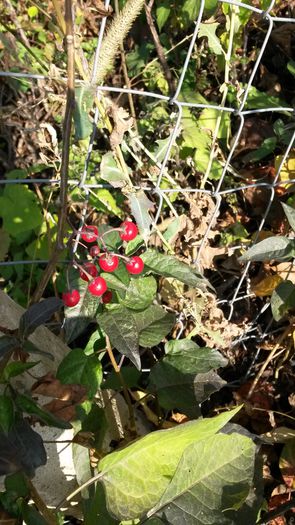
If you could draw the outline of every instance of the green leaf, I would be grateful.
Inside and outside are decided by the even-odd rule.
[[[213,418],[193,421],[168,430],[156,431],[136,441],[127,447],[110,454],[100,461],[99,468],[102,474],[102,480],[106,492],[107,508],[120,520],[136,518],[141,516],[155,505],[163,495],[174,475],[179,461],[185,449],[190,445],[202,440],[207,442],[208,438],[216,433],[238,412],[239,408],[223,413]],[[214,463],[214,453],[211,457]]]
[[[21,374],[25,371],[30,369],[37,365],[40,362],[28,362],[24,363],[20,361],[12,361],[6,365],[1,375],[0,380],[3,383],[9,381],[9,379],[16,376]]]
[[[271,308],[273,316],[275,321],[279,321],[289,310],[295,308],[295,285],[289,280],[281,282],[273,292],[271,298]]]
[[[125,307],[121,305],[113,305],[98,317],[98,322],[101,327],[109,337],[112,345],[114,347],[121,353],[129,358],[139,370],[141,366],[141,363],[139,353],[139,336],[137,326],[135,320],[130,311]]]
[[[109,153],[104,154],[101,161],[100,170],[100,175],[102,179],[110,183],[114,188],[123,187],[129,180],[125,173],[119,168],[115,159],[112,152],[107,152]]]
[[[71,424],[55,416],[46,410],[39,407],[32,398],[26,395],[22,394],[18,394],[15,399],[15,403],[18,409],[26,413],[34,415],[44,423],[50,426],[62,429],[66,429],[73,428]]]
[[[287,64],[287,68],[290,73],[295,77],[295,64],[294,60],[289,60]]]
[[[220,42],[220,39],[217,37],[216,32],[217,29],[220,24],[217,22],[213,22],[215,23],[200,23],[200,26],[198,36],[199,38],[204,37],[208,38],[208,45],[211,51],[217,55],[221,55],[225,53]]]
[[[285,203],[281,203],[284,210],[286,216],[288,220],[289,224],[293,230],[294,232],[295,230],[295,209]]]
[[[5,257],[6,257],[10,244],[10,237],[8,233],[3,229],[0,229],[0,261],[4,261]]]
[[[127,288],[128,289],[126,285],[113,273],[100,272],[102,273],[100,274],[105,280],[107,284],[108,288],[118,291],[122,291],[126,292]]]
[[[27,186],[23,184],[10,185],[6,185],[2,195],[0,198],[0,215],[3,219],[3,229],[14,237],[20,233],[29,231],[41,226],[43,219],[39,206],[37,196],[33,191],[29,190]]]
[[[166,311],[165,309],[158,305],[153,305],[141,312],[135,312],[134,315],[135,320],[139,333],[139,344],[144,347],[152,347],[158,345],[171,330],[175,323],[175,315]]]
[[[14,407],[12,399],[8,396],[4,395],[0,395],[0,425],[1,431],[7,433],[13,425],[14,421]]]
[[[28,308],[26,312],[21,316],[19,323],[19,330],[20,336],[24,339],[33,333],[37,327],[47,322],[51,318],[54,313],[60,309],[64,305],[61,299],[57,297],[51,297],[43,300],[36,304],[34,304]]]
[[[79,384],[85,386],[87,389],[90,397],[94,396],[100,386],[102,379],[102,366],[96,354],[85,355],[82,349],[75,348],[66,355],[60,364],[58,368],[56,377],[64,384]]]
[[[121,375],[123,378],[125,385],[129,388],[133,388],[138,386],[139,380],[141,376],[140,371],[133,367],[129,366],[123,366],[120,370]],[[104,389],[122,390],[122,384],[118,375],[115,371],[111,371],[107,376],[103,383],[102,382],[101,388]]]
[[[169,17],[171,10],[170,2],[169,0],[165,0],[163,1],[162,1],[160,6],[157,6],[156,11],[156,19],[159,30],[161,33],[161,31]]]
[[[262,143],[260,147],[250,152],[244,156],[243,157],[243,164],[247,164],[251,162],[257,162],[263,159],[273,153],[276,147],[277,143],[277,138],[275,137],[267,137]]]
[[[197,417],[200,413],[199,404],[206,400],[214,392],[218,390],[226,384],[218,375],[212,372],[212,369],[227,365],[227,360],[216,350],[208,348],[199,348],[193,341],[184,339],[182,340],[177,340],[166,343],[165,348],[167,355],[151,369],[148,387],[149,391],[157,393],[159,402],[162,407],[166,409],[178,409],[184,411],[187,415]]]
[[[198,126],[200,126],[202,132],[209,133],[209,136],[212,137],[215,131],[218,119],[220,116],[220,122],[217,135],[217,138],[225,140],[227,139],[230,133],[231,126],[230,115],[228,112],[222,112],[219,110],[211,108],[205,108],[201,113],[198,119]]]
[[[98,298],[90,294],[87,289],[88,283],[76,276],[70,280],[70,285],[79,291],[80,295],[80,301],[75,307],[65,308],[65,318],[64,327],[66,338],[66,342],[69,343],[76,339],[95,318],[100,306],[100,302]]]
[[[154,208],[153,202],[149,200],[143,190],[139,190],[135,192],[128,194],[129,201],[131,212],[134,217],[140,233],[146,243],[148,239],[150,234],[150,228],[152,224],[152,220],[149,211]]]
[[[13,493],[19,497],[25,497],[29,496],[30,491],[29,490],[28,482],[25,476],[22,472],[17,472],[17,473],[6,476],[4,483],[5,483],[5,489],[10,492],[15,492]]]
[[[190,111],[187,107],[183,107],[182,119],[181,122],[182,128],[183,146],[194,149],[198,148],[198,151],[202,151],[209,148],[211,143],[211,139],[208,133],[200,129],[199,123],[197,119]]]
[[[236,510],[234,523],[238,523],[239,509],[245,501],[248,495],[254,474],[255,446],[249,438],[237,434],[229,435],[218,434],[188,446],[180,460],[173,478],[157,505],[148,513],[148,517],[157,513],[165,518],[172,525],[177,525],[181,523],[191,523],[202,525],[210,523],[227,524],[233,523],[231,519],[227,519],[227,512],[232,509]]]
[[[36,18],[34,17],[38,16],[39,11],[37,7],[35,6],[30,6],[29,8],[28,6],[27,12],[30,18],[31,19]]]
[[[38,348],[30,341],[26,340],[23,344],[23,350],[28,353],[36,355],[41,355],[41,356],[51,360],[54,361],[54,356],[50,353],[42,350]]]
[[[174,256],[161,253],[155,250],[150,249],[141,255],[145,265],[145,271],[151,271],[162,276],[175,278],[187,285],[200,288],[204,290],[208,284],[207,280],[195,269],[180,261]]]
[[[92,192],[90,195],[89,201],[92,206],[98,210],[104,211],[108,211],[122,219],[124,214],[117,204],[116,200],[113,195],[109,190],[104,188],[100,188],[95,190],[95,196]]]
[[[180,371],[184,373],[192,373],[194,374],[207,372],[213,369],[226,366],[228,362],[217,350],[205,347],[200,347],[195,343],[189,339],[180,339],[178,340],[172,340],[165,344],[165,350],[167,354],[164,358],[165,361],[174,366]]]
[[[0,359],[1,359],[9,352],[16,348],[20,347],[20,343],[19,339],[13,336],[7,335],[2,335],[4,336],[0,336]]]
[[[36,508],[30,505],[24,501],[22,501],[21,508],[22,516],[25,521],[26,525],[48,525],[48,521],[40,514]]]
[[[83,140],[90,136],[92,132],[93,128],[93,124],[89,116],[90,111],[93,107],[95,95],[95,87],[88,85],[83,85],[75,88],[75,107],[73,116],[74,120],[75,130],[75,140]]]
[[[282,261],[286,260],[291,259],[293,255],[294,245],[294,241],[291,240],[285,237],[276,236],[272,236],[265,239],[249,248],[239,259],[241,261],[264,261],[273,259],[277,261]]]
[[[146,308],[151,304],[155,297],[157,289],[157,283],[153,276],[148,277],[141,277],[137,279],[131,279],[130,283],[123,301],[122,302],[123,305],[133,310],[142,310]]]
[[[245,106],[246,109],[260,109],[265,108],[265,91],[260,91],[252,85],[249,90]],[[276,107],[288,107],[288,103],[283,99],[272,95],[267,97],[267,103],[269,108]],[[247,86],[241,84],[240,88],[244,88]]]

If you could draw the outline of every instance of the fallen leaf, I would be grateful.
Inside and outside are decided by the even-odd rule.
[[[285,445],[282,451],[280,456],[279,465],[282,475],[284,481],[286,486],[291,489],[295,489],[295,439],[288,441]]]
[[[133,117],[129,117],[129,113],[123,108],[118,106],[114,103],[112,103],[108,110],[108,112],[112,119],[114,124],[113,129],[110,135],[110,144],[112,149],[121,144],[123,140],[124,135],[127,131],[131,129],[134,121]]]
[[[254,285],[251,286],[251,290],[255,295],[259,297],[263,297],[270,296],[272,293],[276,288],[283,280],[281,276],[277,274],[272,274],[274,275],[269,275],[264,278],[259,282]]]

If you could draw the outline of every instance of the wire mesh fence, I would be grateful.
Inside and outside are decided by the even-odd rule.
[[[253,241],[257,240],[264,226],[278,187],[286,187],[295,182],[291,177],[282,179],[280,175],[293,147],[295,136],[294,131],[278,165],[272,180],[248,182],[237,177],[231,163],[244,130],[246,119],[254,115],[263,115],[273,113],[284,114],[293,123],[294,107],[268,105],[268,97],[265,97],[262,107],[251,108],[249,94],[273,30],[281,24],[294,24],[295,19],[290,17],[278,17],[271,14],[276,3],[272,0],[266,10],[244,3],[231,0],[218,0],[234,9],[243,9],[255,15],[258,25],[262,22],[264,29],[264,39],[253,64],[251,72],[237,98],[228,105],[226,96],[217,104],[198,103],[193,100],[185,102],[181,95],[183,86],[194,51],[205,9],[205,0],[201,0],[198,14],[193,33],[187,43],[187,52],[175,90],[171,97],[154,92],[125,87],[101,86],[97,88],[97,98],[103,93],[110,95],[130,95],[151,101],[161,101],[166,104],[170,112],[170,134],[163,160],[156,162],[158,170],[156,179],[134,186],[134,189],[143,189],[146,194],[152,196],[156,207],[153,218],[153,226],[156,230],[165,205],[172,200],[173,194],[209,196],[214,204],[206,219],[207,223],[206,228],[197,244],[197,252],[193,263],[202,269],[202,257],[208,246],[210,235],[217,221],[225,199],[232,195],[238,195],[250,188],[262,188],[268,191],[267,205],[262,214]],[[172,149],[176,143],[181,129],[184,108],[195,110],[211,109],[218,112],[218,119],[227,114],[235,124],[236,132],[230,144],[219,178],[208,184],[213,161],[216,155],[216,147],[218,139],[218,129],[213,131],[211,154],[205,176],[195,187],[184,187],[170,180],[171,185],[162,186],[163,179],[169,170]],[[112,191],[114,186],[101,182],[93,182],[90,171],[91,162],[96,136],[96,128],[100,118],[98,107],[94,109],[93,132],[89,140],[85,155],[84,166],[80,176],[69,180],[69,188],[79,188],[84,197],[80,227],[84,225],[87,214],[87,204],[91,190],[106,188]],[[219,298],[218,304],[226,307],[226,314],[229,320],[233,318],[235,311],[240,309],[241,301],[247,301],[253,296],[248,281],[250,262],[241,269],[240,275],[234,278],[226,298]],[[271,323],[260,329],[259,320],[269,305],[267,299],[256,316],[249,320],[243,334],[234,343],[244,344],[249,339],[259,337],[262,341],[271,330]],[[0,185],[29,184],[56,187],[61,183],[58,178],[12,178],[0,180]],[[91,75],[92,82],[96,77],[96,73],[100,58],[101,48],[106,28],[107,17],[103,17],[100,22]],[[1,71],[0,77],[20,78],[34,82],[47,79],[44,75],[7,71]],[[1,267],[22,265],[45,264],[47,260],[7,260],[0,262]],[[229,74],[232,50],[232,41],[230,41],[225,59]],[[129,151],[137,159],[131,141],[128,145]],[[242,248],[239,241],[237,246],[231,245],[231,251]],[[75,241],[74,252],[78,249],[79,234]],[[105,10],[109,8],[110,0],[105,0]],[[174,216],[179,217],[177,210],[172,207]],[[225,79],[225,83],[229,84],[231,80],[229,75]],[[140,147],[145,148],[141,140]],[[231,176],[232,185],[228,184]],[[77,85],[82,82],[77,79]],[[181,314],[179,320],[181,327]]]

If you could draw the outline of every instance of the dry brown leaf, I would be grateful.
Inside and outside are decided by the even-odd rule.
[[[281,280],[290,280],[294,285],[295,283],[295,269],[294,265],[292,261],[288,261],[290,262],[282,262],[273,267],[278,275],[283,279]]]
[[[133,117],[129,117],[129,114],[124,108],[116,106],[113,102],[109,109],[109,113],[112,118],[114,125],[113,130],[110,135],[110,144],[112,149],[121,144],[124,136],[124,133],[131,129],[134,120]]]
[[[276,288],[283,280],[281,276],[277,274],[272,274],[274,275],[269,275],[263,278],[260,282],[256,283],[251,286],[251,290],[255,295],[259,297],[263,297],[270,296],[272,293]]]

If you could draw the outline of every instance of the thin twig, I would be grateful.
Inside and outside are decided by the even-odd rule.
[[[125,382],[120,369],[115,359],[110,342],[108,336],[106,336],[106,349],[113,367],[115,372],[118,376],[119,379],[122,386],[124,397],[128,407],[129,416],[130,424],[130,429],[132,433],[136,434],[136,426],[134,412],[127,386]]]
[[[67,210],[67,190],[71,137],[72,121],[75,99],[74,85],[75,79],[75,57],[74,36],[73,23],[72,0],[65,0],[65,14],[66,36],[67,66],[67,91],[66,106],[63,127],[63,144],[60,177],[60,205],[58,221],[58,227],[57,238],[54,252],[44,272],[37,288],[33,296],[32,302],[38,302],[41,298],[46,287],[54,271],[60,255],[64,248],[63,241]]]
[[[251,397],[258,384],[259,381],[267,367],[272,360],[275,356],[278,349],[284,340],[289,334],[292,329],[293,331],[294,320],[291,321],[293,322],[289,325],[287,327],[281,335],[273,349],[269,354],[267,358],[261,367],[257,375],[254,380],[252,385],[248,393],[247,398],[248,399]]]
[[[150,0],[149,4],[145,4],[145,9],[147,21],[154,43],[159,60],[161,66],[169,87],[169,95],[173,96],[175,89],[175,83],[170,69],[168,65],[162,45],[159,38],[152,14],[152,9],[154,0]]]
[[[103,474],[101,471],[100,473],[93,477],[88,480],[76,489],[65,498],[58,503],[55,510],[57,511],[59,510],[74,497],[86,488],[100,480],[102,478]]]
[[[283,515],[284,514],[289,510],[290,510],[295,507],[295,498],[292,498],[291,500],[281,505],[275,509],[271,511],[266,513],[257,523],[257,525],[266,525],[272,521],[276,518]]]
[[[46,504],[43,500],[30,479],[27,476],[26,479],[30,492],[30,495],[37,508],[41,513],[45,519],[48,523],[48,525],[57,525],[58,521],[57,520],[57,516],[48,508]]]

